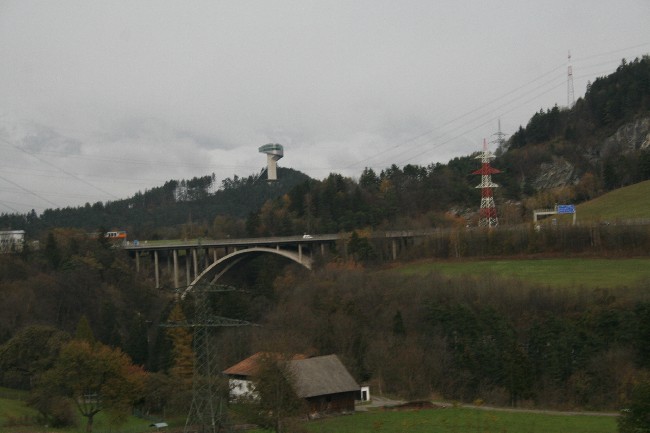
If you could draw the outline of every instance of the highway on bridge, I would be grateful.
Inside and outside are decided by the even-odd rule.
[[[187,241],[179,240],[144,241],[131,241],[123,248],[130,251],[145,251],[194,248],[216,248],[265,246],[270,247],[301,244],[306,245],[323,243],[349,239],[351,233],[335,233],[333,234],[322,234],[270,237],[230,239],[232,238],[213,240],[200,238]],[[406,230],[402,231],[389,231],[371,232],[369,237],[375,239],[390,239],[420,237],[429,235],[437,231],[435,230]]]
[[[134,251],[142,251],[195,248],[199,247],[207,248],[241,247],[264,246],[270,246],[304,244],[310,244],[336,241],[340,239],[345,239],[345,235],[337,234],[325,234],[323,235],[291,236],[277,237],[246,238],[230,239],[232,238],[214,240],[200,238],[187,241],[179,240],[147,241],[133,241],[124,247],[125,250]]]

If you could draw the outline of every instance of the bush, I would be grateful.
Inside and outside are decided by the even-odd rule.
[[[621,411],[621,415],[618,420],[619,433],[639,433],[650,432],[650,382],[643,382],[638,384],[633,388],[629,406]]]

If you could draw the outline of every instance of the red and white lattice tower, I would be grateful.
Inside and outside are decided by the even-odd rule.
[[[481,183],[475,188],[481,188],[481,201],[479,227],[494,227],[498,226],[498,221],[496,209],[493,196],[493,189],[499,186],[493,183],[491,179],[492,174],[500,173],[501,171],[490,166],[490,162],[495,156],[488,150],[486,141],[484,138],[483,148],[483,152],[479,154],[476,158],[481,159],[482,165],[480,169],[471,173],[481,175]]]

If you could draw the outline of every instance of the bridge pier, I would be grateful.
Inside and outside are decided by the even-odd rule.
[[[192,250],[192,257],[194,274],[194,278],[198,277],[198,265],[197,254],[197,250],[198,249],[194,248]]]
[[[160,288],[159,266],[159,258],[158,251],[154,249],[154,263],[155,281],[155,285],[156,289]]]
[[[190,256],[190,250],[188,249],[186,250],[185,251],[185,260],[186,280],[186,285],[189,286],[191,282],[190,267],[190,262],[189,258]]]
[[[172,249],[173,261],[173,272],[174,284],[174,288],[178,288],[179,286],[179,279],[178,258],[178,250],[174,249],[173,251]]]

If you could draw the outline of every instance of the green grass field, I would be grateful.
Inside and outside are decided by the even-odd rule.
[[[532,413],[520,411],[511,412],[502,410],[485,410],[466,408],[445,408],[395,412],[385,411],[373,411],[307,422],[303,424],[306,431],[314,433],[374,433],[381,432],[400,433],[427,433],[431,432],[448,433],[562,433],[566,432],[579,433],[616,433],[616,417],[586,414],[588,415],[561,415],[553,413]],[[24,405],[24,401],[0,398],[0,433],[31,433],[42,432],[75,433],[84,431],[86,423],[81,423],[78,427],[63,429],[54,429],[28,423],[37,413]],[[109,425],[105,418],[99,414],[94,426],[94,433],[143,433],[152,431],[148,421],[131,417],[125,424],[118,427]],[[251,430],[250,433],[262,433],[264,430]]]
[[[612,191],[588,202],[578,205],[576,214],[578,221],[604,220],[635,219],[650,218],[650,200],[646,199],[650,196],[650,181],[645,181]]]
[[[43,432],[76,433],[85,431],[86,419],[79,416],[78,426],[62,429],[47,428],[43,425],[39,425],[36,421],[38,417],[37,411],[27,406],[24,400],[0,397],[0,433],[30,433]],[[100,413],[95,418],[93,433],[135,433],[148,432],[152,431],[149,421],[133,417],[129,417],[126,422],[118,427],[110,424],[107,417]],[[5,395],[8,390],[0,387],[0,394]]]
[[[0,432],[19,431],[17,428],[21,425],[27,424],[31,424],[32,420],[36,415],[36,411],[26,406],[24,401],[15,399],[5,398],[0,398]]]
[[[565,415],[458,408],[447,408],[445,409],[428,409],[416,411],[394,412],[369,412],[309,422],[306,426],[308,431],[314,433],[375,433],[379,432],[402,433],[428,433],[432,432],[445,433],[595,433],[616,433],[616,418],[609,416],[581,415]]]
[[[576,287],[595,288],[619,288],[635,286],[645,281],[650,281],[650,258],[616,259],[569,258],[559,259],[528,259],[506,260],[450,261],[430,261],[413,263],[391,270],[407,275],[425,275],[429,273],[436,272],[448,277],[471,276],[476,277],[490,275],[498,277],[513,279],[560,288]]]

